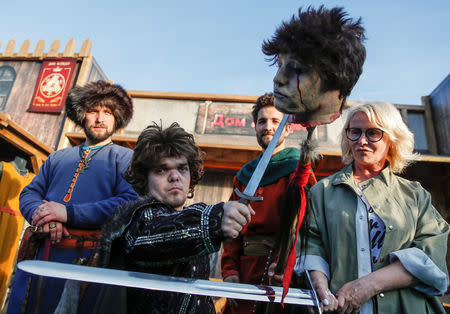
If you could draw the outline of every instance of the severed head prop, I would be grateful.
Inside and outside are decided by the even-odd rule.
[[[298,17],[294,15],[290,21],[281,23],[272,38],[263,42],[262,49],[264,54],[271,57],[269,60],[278,65],[278,70],[273,80],[274,84],[274,102],[277,109],[293,115],[295,122],[307,126],[313,126],[330,123],[340,116],[345,101],[362,72],[362,68],[366,54],[363,44],[364,38],[364,29],[361,25],[361,19],[353,21],[342,8],[326,9],[322,6],[317,9],[309,8],[304,12],[300,7]]]

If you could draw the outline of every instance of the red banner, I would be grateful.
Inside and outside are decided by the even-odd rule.
[[[63,110],[67,94],[69,89],[76,63],[76,59],[70,58],[61,58],[59,59],[52,59],[44,60],[33,96],[31,104],[28,110],[30,112],[36,112],[59,113]]]

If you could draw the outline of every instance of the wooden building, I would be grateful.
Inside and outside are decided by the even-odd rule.
[[[214,203],[227,200],[231,192],[232,178],[241,167],[260,153],[260,148],[257,144],[252,123],[251,109],[258,96],[138,91],[128,91],[134,102],[134,117],[126,128],[113,136],[113,142],[133,149],[138,136],[145,127],[153,122],[167,126],[176,121],[190,133],[194,134],[197,143],[206,154],[204,179],[196,189],[193,202],[201,200],[207,203]],[[82,143],[85,137],[82,131],[66,118],[64,108],[59,112],[29,112],[45,61],[64,58],[75,61],[74,73],[67,87],[81,86],[88,82],[108,79],[90,52],[92,43],[88,38],[82,45],[79,52],[75,52],[75,40],[70,40],[66,45],[63,52],[59,52],[60,46],[59,40],[54,40],[46,53],[44,40],[40,40],[33,51],[29,51],[29,41],[25,41],[15,53],[15,40],[10,40],[2,53],[0,50],[0,113],[0,136],[10,144],[15,145],[20,142],[17,135],[2,136],[2,125],[7,124],[32,136],[32,142],[43,149],[38,158],[38,148],[28,150],[27,155],[37,155],[32,163],[35,172],[50,151]],[[450,89],[450,75],[435,90],[431,95],[422,97],[422,106],[397,105],[404,119],[416,136],[416,150],[422,154],[420,160],[408,168],[404,176],[409,179],[419,181],[432,195],[434,204],[442,215],[449,221],[450,199],[450,135],[448,120]],[[318,127],[315,134],[323,158],[312,167],[318,180],[328,176],[342,168],[339,138],[344,119],[340,118],[331,124]],[[298,147],[300,142],[306,135],[306,131],[298,126],[294,126],[292,132],[287,138],[287,146]],[[354,102],[348,102],[347,107],[358,104]],[[121,82],[119,77],[118,83],[126,86],[126,82]]]
[[[66,45],[63,52],[59,52],[61,43],[57,39],[48,47],[48,52],[44,52],[45,48],[45,41],[41,40],[37,43],[33,51],[30,51],[30,44],[29,39],[23,42],[17,52],[15,52],[15,41],[10,39],[0,56],[0,112],[9,114],[11,120],[49,147],[53,149],[59,149],[60,136],[64,133],[64,127],[70,129],[70,125],[65,124],[65,111],[55,112],[31,112],[30,108],[44,61],[64,59],[76,61],[70,81],[66,82],[66,90],[74,86],[80,86],[90,81],[107,78],[91,54],[91,43],[90,38],[83,43],[78,53],[75,52],[76,44],[72,38]]]
[[[129,125],[114,136],[114,141],[128,147],[133,148],[141,130],[154,121],[167,126],[173,122],[177,122],[189,132],[193,133],[200,147],[207,153],[205,162],[206,174],[204,182],[198,187],[195,199],[201,199],[213,202],[227,199],[230,192],[231,178],[241,166],[258,155],[260,151],[255,138],[250,111],[258,96],[138,91],[129,91],[135,105],[135,114]],[[31,52],[29,40],[22,43],[16,53],[14,40],[9,41],[0,56],[0,112],[8,114],[11,121],[53,150],[81,143],[84,138],[84,132],[65,117],[64,107],[60,112],[31,112],[30,108],[44,61],[59,59],[70,59],[75,61],[74,73],[67,87],[81,86],[88,82],[100,79],[107,80],[106,76],[90,52],[92,44],[89,39],[83,42],[79,51],[75,53],[76,43],[72,38],[65,46],[63,51],[59,52],[61,44],[58,39],[54,41],[45,53],[45,43],[42,39]],[[449,202],[447,190],[450,159],[447,147],[450,142],[443,132],[448,132],[448,122],[434,117],[441,117],[443,112],[448,114],[449,75],[430,96],[423,97],[423,106],[397,105],[407,123],[416,136],[416,150],[422,154],[421,160],[409,168],[405,176],[419,181],[431,192],[438,208],[445,218]],[[339,135],[343,122],[341,117],[332,124],[319,127],[315,133],[323,157],[313,168],[318,179],[325,177],[342,168],[340,158]],[[288,136],[287,141],[288,146],[297,147],[306,134],[305,130],[298,126],[294,126],[293,133]],[[434,105],[442,102],[437,99],[447,99],[447,105]],[[346,107],[358,104],[353,102],[348,102]]]
[[[128,91],[134,100],[135,112],[134,118],[122,133],[114,137],[114,141],[128,147],[133,148],[139,134],[145,127],[153,122],[167,126],[176,121],[195,137],[198,144],[206,153],[205,168],[206,168],[205,179],[196,189],[194,201],[216,202],[226,200],[231,193],[231,184],[233,175],[247,162],[258,156],[261,150],[257,143],[252,124],[251,109],[258,96],[251,96],[158,92]],[[404,176],[409,179],[420,181],[432,194],[436,205],[443,216],[447,217],[446,205],[449,201],[449,194],[443,193],[448,185],[450,170],[450,157],[429,154],[430,151],[436,152],[436,140],[432,128],[428,128],[425,124],[430,115],[430,108],[419,106],[396,105],[419,139],[416,144],[416,150],[422,153],[420,160],[408,168]],[[339,136],[343,123],[342,117],[329,125],[320,126],[314,134],[319,144],[319,151],[324,157],[312,167],[318,179],[328,176],[342,168],[339,140]],[[306,135],[306,130],[296,125],[292,133],[287,138],[287,146],[298,147],[300,142]],[[80,144],[85,138],[82,133],[65,133],[72,145]],[[354,102],[348,102],[347,106],[358,105]],[[410,124],[422,121],[423,125]]]

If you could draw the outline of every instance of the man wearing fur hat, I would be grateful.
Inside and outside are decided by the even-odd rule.
[[[67,117],[84,129],[86,140],[82,145],[53,152],[42,166],[39,173],[20,195],[20,209],[26,220],[36,228],[36,232],[33,236],[42,238],[37,247],[36,259],[68,263],[72,263],[77,259],[89,259],[99,235],[98,229],[119,205],[138,196],[123,177],[132,155],[132,151],[112,143],[111,136],[118,129],[125,127],[132,117],[133,110],[132,101],[123,88],[103,81],[99,81],[71,89],[66,101]],[[29,312],[38,313],[53,313],[59,301],[66,281],[58,279],[39,279],[18,270],[15,279],[7,313]],[[80,301],[79,312],[88,313],[98,289],[92,284],[86,291],[81,291],[84,296]]]

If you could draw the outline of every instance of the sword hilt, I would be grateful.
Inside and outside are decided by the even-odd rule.
[[[239,200],[240,203],[247,204],[251,202],[262,201],[263,199],[263,197],[258,197],[246,194],[240,191],[236,188],[235,188],[234,192],[238,195],[240,199]]]

